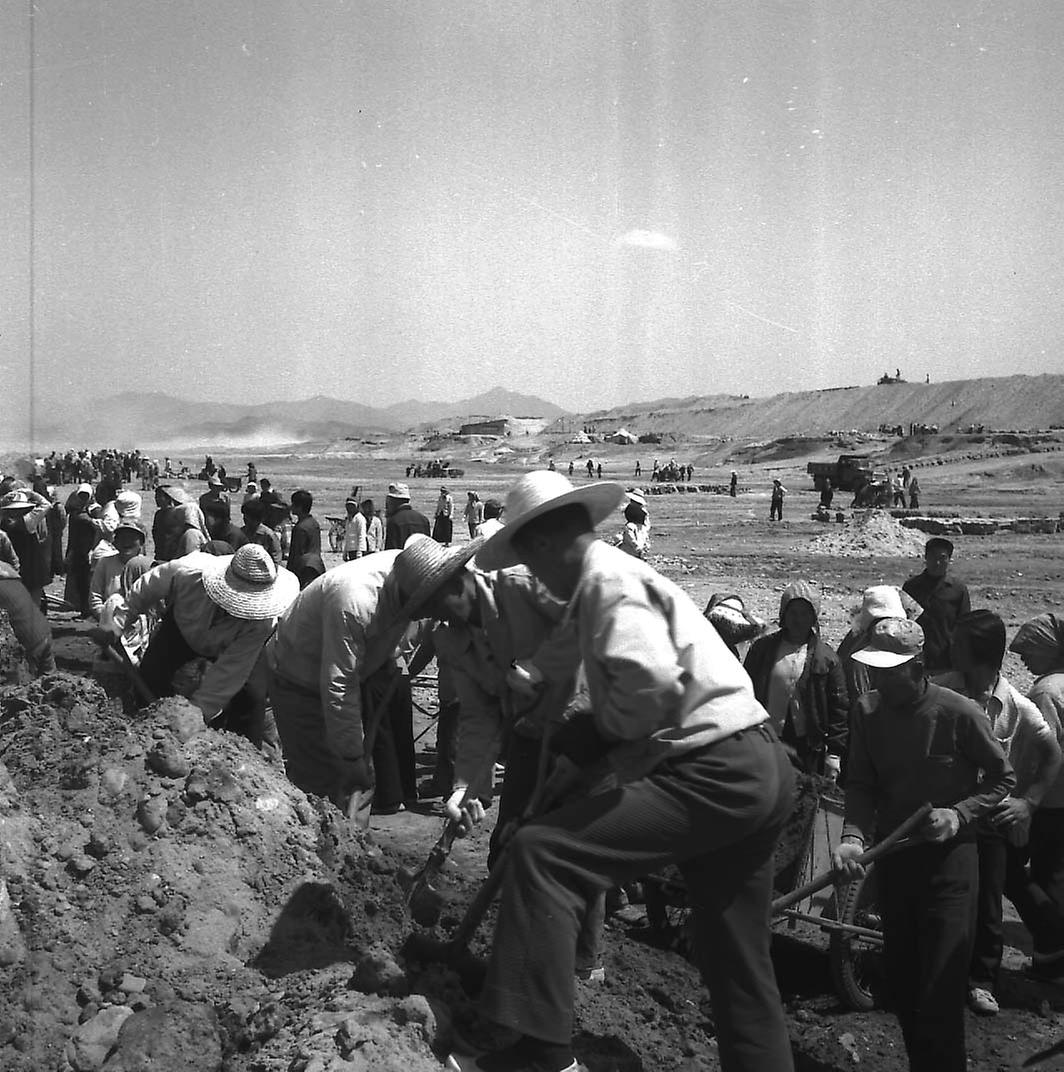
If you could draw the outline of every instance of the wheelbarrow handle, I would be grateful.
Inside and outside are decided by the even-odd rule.
[[[931,803],[925,803],[915,812],[892,832],[875,845],[856,858],[857,863],[866,865],[902,846],[911,833],[925,822],[932,809]],[[788,908],[832,884],[836,881],[836,874],[833,868],[815,878],[805,885],[772,901],[771,910],[773,914]]]

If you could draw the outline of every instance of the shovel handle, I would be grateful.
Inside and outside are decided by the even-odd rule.
[[[866,865],[900,847],[902,842],[918,827],[926,820],[932,809],[931,803],[925,803],[893,831],[879,842],[856,858],[858,863]],[[803,886],[774,900],[770,908],[774,914],[786,909],[835,882],[837,877],[834,869],[830,869]]]

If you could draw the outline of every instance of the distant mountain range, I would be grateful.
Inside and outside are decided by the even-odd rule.
[[[225,401],[193,401],[159,393],[128,392],[80,402],[77,406],[53,407],[37,427],[37,442],[56,448],[111,445],[148,448],[197,445],[240,446],[296,443],[396,433],[428,424],[454,426],[466,418],[504,415],[555,418],[566,415],[564,409],[545,400],[496,387],[475,397],[454,402],[407,401],[380,408],[318,395],[305,399],[251,405]]]
[[[654,432],[684,437],[725,436],[749,440],[857,429],[873,432],[881,423],[906,427],[912,422],[938,426],[942,432],[966,429],[969,424],[996,429],[1030,430],[1064,426],[1064,375],[1014,376],[930,383],[920,382],[834,388],[756,397],[730,395],[698,396],[632,403],[579,416],[545,400],[496,387],[483,394],[451,403],[410,400],[381,408],[325,397],[251,405],[222,401],[192,401],[158,393],[128,393],[53,407],[37,424],[38,449],[112,445],[158,449],[184,447],[256,447],[305,443],[332,443],[426,429],[456,429],[466,418],[504,416],[554,419],[553,432],[566,435],[586,424],[603,433],[623,427],[636,434]]]

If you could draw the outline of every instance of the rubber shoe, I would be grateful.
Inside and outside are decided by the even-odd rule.
[[[988,989],[981,987],[970,987],[968,993],[968,1006],[979,1015],[988,1016],[996,1015],[999,1011],[999,1004],[993,993]]]
[[[591,968],[576,969],[576,980],[587,983],[602,983],[605,979],[605,969],[602,965]]]

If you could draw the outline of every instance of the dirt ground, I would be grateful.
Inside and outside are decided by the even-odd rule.
[[[180,700],[134,716],[85,677],[93,654],[83,623],[60,611],[54,617],[59,674],[0,689],[0,868],[11,900],[0,902],[0,1067],[17,1072],[44,1069],[223,1069],[241,1072],[314,1072],[438,1068],[453,1035],[482,1032],[475,1010],[475,964],[460,972],[407,958],[403,946],[416,929],[404,910],[396,872],[419,866],[442,828],[436,802],[372,821],[369,837],[351,830],[335,811],[289,786],[279,765],[238,738],[201,729]],[[782,585],[799,577],[823,590],[822,630],[831,643],[841,639],[861,589],[879,581],[898,583],[919,569],[919,537],[881,518],[826,525],[809,518],[816,500],[800,458],[742,471],[740,497],[676,493],[651,499],[652,562],[702,604],[713,591],[737,591],[763,616],[774,621]],[[577,986],[578,1054],[591,1072],[717,1069],[712,1008],[693,968],[646,924],[645,907],[634,903],[610,918],[605,934],[605,981]],[[888,1012],[847,1012],[833,991],[822,932],[777,930],[776,961],[799,1069],[864,1068],[894,1072],[905,1067],[899,1033]],[[1012,630],[1033,613],[1059,605],[1064,581],[1064,535],[997,534],[956,537],[955,570],[971,587],[974,606],[993,606]],[[1001,992],[1003,1011],[994,1019],[969,1018],[970,1069],[977,1072],[1019,1067],[1023,1059],[1064,1035],[1064,992],[1025,979],[1026,935],[1012,922]],[[1052,468],[1037,471],[1014,458],[960,462],[920,472],[926,501],[939,511],[1001,516],[1057,515],[1064,506],[1064,479]],[[259,457],[258,468],[284,493],[302,485],[315,492],[318,516],[337,515],[353,482],[382,502],[387,480],[403,479],[404,459]],[[434,936],[447,937],[484,874],[487,829],[458,845],[441,881],[449,902]],[[459,506],[467,489],[500,497],[519,470],[472,463],[452,488]],[[416,690],[419,776],[427,777],[434,762],[431,689]],[[768,523],[768,485],[777,474],[790,489],[783,523]],[[440,480],[410,480],[415,505],[430,514]],[[631,479],[632,448],[606,456],[605,476]],[[482,956],[490,939],[490,916],[472,946]],[[1005,671],[1022,688],[1028,678],[1010,658]],[[237,474],[250,459],[214,454]],[[727,466],[695,479],[725,482]]]

